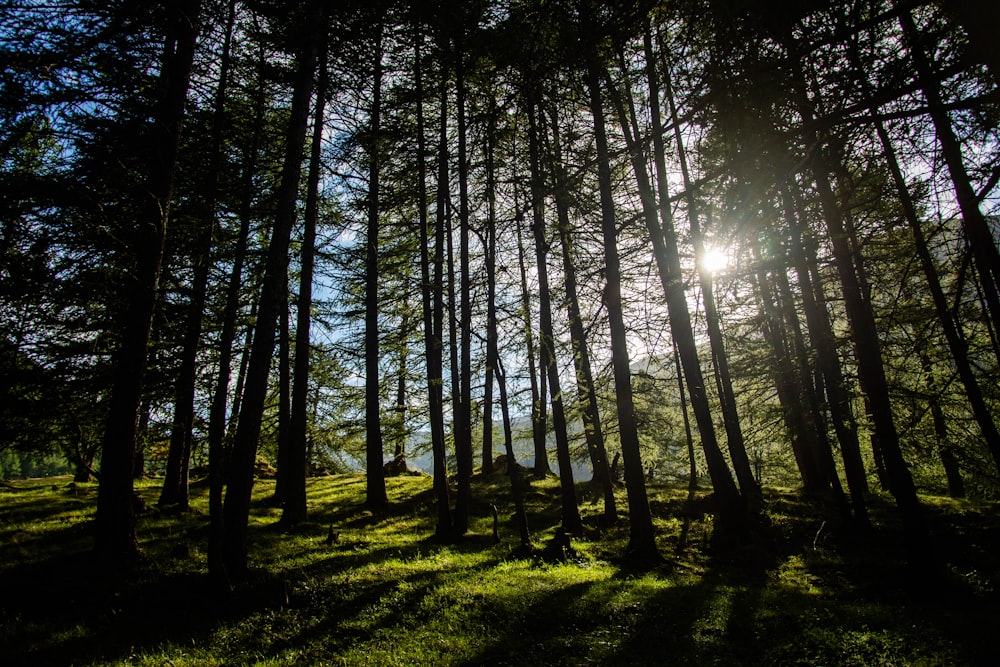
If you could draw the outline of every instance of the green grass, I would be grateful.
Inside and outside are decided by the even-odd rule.
[[[327,664],[332,665],[690,665],[938,665],[995,664],[994,636],[1000,617],[995,588],[1000,579],[998,505],[925,497],[926,509],[948,572],[940,582],[914,581],[902,558],[894,512],[884,499],[874,498],[875,536],[855,537],[827,523],[819,506],[784,488],[767,492],[767,524],[738,545],[715,541],[712,517],[699,510],[703,497],[688,505],[684,491],[657,486],[650,489],[664,564],[645,569],[629,568],[619,560],[628,538],[627,519],[612,528],[601,527],[597,495],[584,485],[579,490],[587,533],[573,539],[574,552],[568,560],[515,558],[516,537],[506,478],[477,479],[475,516],[469,536],[455,544],[441,544],[430,539],[436,517],[429,477],[387,479],[391,507],[376,514],[363,508],[364,476],[346,475],[309,480],[310,522],[288,533],[274,526],[280,512],[266,503],[271,483],[257,483],[250,531],[251,577],[226,600],[213,596],[206,584],[205,546],[208,521],[204,488],[193,488],[193,510],[185,514],[155,509],[156,481],[141,483],[138,489],[151,508],[140,516],[139,537],[148,560],[128,572],[112,572],[90,556],[96,485],[71,485],[66,477],[0,485],[0,665],[126,664],[149,665]],[[528,511],[536,545],[541,548],[553,534],[559,514],[557,479],[532,484]],[[494,545],[489,503],[499,508],[501,542]],[[330,525],[340,532],[335,545],[324,544]]]

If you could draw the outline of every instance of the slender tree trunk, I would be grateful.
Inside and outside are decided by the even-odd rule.
[[[717,439],[685,294],[676,234],[670,212],[663,134],[659,105],[653,103],[650,107],[658,206],[651,187],[645,164],[639,157],[635,143],[627,124],[623,126],[632,156],[632,164],[643,205],[644,219],[651,243],[669,314],[671,333],[677,345],[687,385],[688,394],[701,440],[708,470],[719,507],[720,518],[732,528],[740,527],[745,513],[745,504],[739,493]],[[654,99],[658,99],[659,91],[654,71],[647,71],[647,80]],[[655,213],[659,208],[659,222]],[[651,39],[647,31],[646,40]]]
[[[485,244],[486,248],[487,325],[486,329],[487,351],[483,406],[483,435],[481,469],[484,475],[494,474],[493,447],[493,416],[494,382],[499,356],[497,336],[496,291],[496,190],[494,146],[496,138],[496,101],[492,98],[488,100],[489,108],[488,128],[486,142],[486,175],[487,221]]]
[[[630,364],[621,293],[621,273],[617,242],[617,227],[611,178],[610,157],[601,95],[596,48],[596,44],[590,44],[587,55],[586,83],[589,95],[589,106],[593,118],[599,187],[601,204],[601,225],[604,248],[604,262],[606,274],[605,300],[611,332],[612,361],[621,447],[629,511],[630,534],[625,557],[640,560],[660,560],[646,488],[633,401]]]
[[[225,105],[228,85],[232,36],[235,19],[235,2],[230,0],[220,61],[219,80],[213,102],[213,114],[209,155],[208,179],[202,212],[203,220],[197,232],[198,238],[194,259],[194,275],[175,395],[175,405],[166,472],[159,501],[161,505],[176,504],[185,510],[188,506],[188,476],[193,434],[197,372],[197,355],[201,335],[216,222],[215,218],[220,175],[222,168],[222,143],[225,130]]]
[[[379,261],[378,250],[379,229],[381,98],[382,76],[382,26],[378,30],[372,86],[373,95],[368,142],[369,174],[368,209],[366,248],[365,349],[366,371],[365,383],[366,391],[366,504],[370,506],[381,506],[388,502],[384,477],[384,449],[380,410],[380,375],[379,371],[380,351],[378,312]]]
[[[278,340],[278,408],[276,438],[276,475],[274,491],[270,503],[280,507],[284,502],[288,468],[288,452],[290,444],[291,390],[290,317],[288,291],[288,273],[286,268],[282,283],[284,288],[279,309]]]
[[[804,243],[803,232],[792,196],[785,187],[782,194],[785,221],[791,233],[791,241],[788,248],[800,289],[809,337],[814,344],[833,423],[841,450],[845,473],[851,496],[855,519],[861,527],[867,527],[869,522],[865,495],[869,492],[866,473],[861,455],[856,423],[837,351],[834,333],[825,307],[818,297],[823,294],[823,287],[813,279]]]
[[[421,251],[421,269],[424,334],[429,412],[432,445],[434,485],[438,508],[437,539],[446,539],[452,533],[450,502],[448,485],[443,408],[443,248],[445,241],[445,202],[448,195],[447,122],[447,89],[444,76],[442,82],[435,227],[434,232],[433,280],[431,276],[431,264],[426,180],[422,67],[420,49],[422,37],[418,32],[415,49],[415,82],[417,103],[418,187]]]
[[[573,347],[578,396],[582,409],[584,432],[593,472],[592,482],[601,486],[604,498],[604,520],[612,524],[617,521],[617,512],[605,443],[589,354],[589,348],[580,308],[572,236],[572,226],[569,216],[569,205],[562,161],[557,112],[553,109],[551,123],[552,127],[551,166],[553,174],[558,225],[561,248],[571,342]]]
[[[446,201],[445,242],[447,257],[447,289],[448,301],[447,316],[449,336],[449,362],[452,416],[451,433],[457,456],[457,443],[460,428],[458,422],[462,407],[459,359],[458,320],[456,291],[453,226],[450,201]],[[452,519],[454,534],[464,534],[465,529],[460,531],[455,525],[457,519],[453,511]],[[460,503],[456,497],[456,512]]]
[[[663,79],[664,90],[669,107],[670,117],[687,199],[687,208],[691,237],[695,252],[695,261],[702,293],[708,331],[720,392],[720,400],[727,437],[728,448],[741,493],[755,511],[762,507],[761,490],[751,470],[736,406],[736,400],[714,295],[713,276],[704,265],[705,250],[694,186],[689,172],[686,153],[675,103],[669,74],[664,74]],[[648,30],[644,42],[646,46],[647,71],[652,91],[655,72],[651,37]]]
[[[883,123],[875,119],[874,125],[906,219],[914,240],[916,254],[926,279],[933,303],[958,374],[961,380],[977,423],[998,470],[1000,470],[1000,431],[985,401],[983,394],[968,357],[968,347],[950,310],[918,215],[916,203],[911,195],[897,157],[895,148]],[[870,87],[861,69],[856,48],[853,44],[851,55],[856,74],[866,95],[871,99]],[[881,107],[871,102],[870,109],[874,117],[878,120]],[[953,171],[953,180],[957,169],[964,170],[960,162]],[[942,117],[941,122],[946,123],[947,119]]]
[[[296,71],[274,227],[268,250],[263,282],[261,286],[255,330],[240,413],[233,441],[231,464],[223,515],[225,530],[222,552],[228,575],[239,577],[245,575],[247,564],[247,532],[254,471],[254,464],[275,341],[275,331],[282,301],[282,293],[287,294],[286,274],[291,231],[295,218],[295,210],[309,114],[309,101],[312,90],[318,50],[317,35],[313,34],[302,45],[297,55]],[[319,33],[325,15],[320,7],[310,5],[306,19]]]
[[[965,487],[957,461],[952,449],[953,445],[949,436],[947,424],[941,404],[940,392],[935,378],[934,367],[928,355],[924,350],[920,350],[919,354],[924,375],[927,395],[933,422],[936,448],[946,476],[949,496],[953,498],[964,498],[966,494]]]
[[[123,290],[126,307],[122,317],[120,346],[116,353],[108,415],[102,445],[101,470],[95,527],[95,550],[101,557],[119,560],[133,560],[138,554],[135,521],[133,475],[137,430],[147,355],[174,182],[174,174],[195,47],[199,29],[200,0],[184,0],[173,5],[160,74],[160,95],[154,115],[144,189],[148,196],[142,201],[141,224],[137,225],[134,239],[135,273]]]
[[[537,479],[542,479],[551,472],[548,459],[546,438],[547,428],[546,401],[544,397],[546,390],[544,372],[540,377],[535,365],[536,354],[531,316],[531,300],[528,288],[524,244],[522,238],[522,218],[519,214],[516,225],[522,306],[525,325],[525,337],[532,404],[531,415],[534,456],[533,476]]]
[[[826,423],[810,368],[810,359],[787,275],[787,269],[783,266],[775,271],[773,280],[780,311],[788,331],[797,379],[798,402],[801,407],[803,425],[806,429],[805,433],[815,454],[816,461],[826,491],[832,492],[833,499],[842,518],[846,521],[851,521],[851,507],[844,492],[833,454],[832,446],[828,437]],[[861,523],[867,523],[867,516],[862,516]]]
[[[293,526],[305,521],[307,516],[307,498],[306,494],[308,398],[310,362],[310,334],[316,234],[318,219],[318,207],[325,108],[329,75],[327,65],[327,46],[324,39],[318,64],[319,70],[307,184],[298,296],[296,308],[295,352],[290,421],[281,524]]]
[[[497,373],[504,432],[504,445],[507,458],[507,471],[511,484],[512,496],[515,506],[515,514],[518,526],[521,550],[531,553],[532,547],[526,511],[524,501],[524,495],[527,485],[523,470],[517,462],[513,446],[513,437],[506,381],[506,374],[503,370],[501,360],[497,357],[498,364]]]
[[[457,428],[455,441],[457,474],[457,487],[456,508],[453,527],[457,535],[463,535],[468,529],[471,510],[471,479],[473,472],[471,395],[471,319],[470,228],[468,177],[467,125],[466,100],[464,32],[456,50],[456,106],[458,139],[459,233],[460,310],[459,329],[460,368],[459,409],[455,418]]]
[[[532,211],[532,230],[535,244],[536,266],[538,281],[540,326],[539,331],[540,362],[542,368],[547,375],[552,418],[556,441],[556,450],[560,481],[562,510],[562,528],[571,533],[578,533],[583,529],[579,513],[569,447],[569,442],[558,367],[555,356],[551,301],[549,288],[547,260],[549,246],[546,236],[543,205],[543,193],[536,106],[532,100],[528,105]]]
[[[689,464],[688,483],[688,493],[693,493],[697,490],[698,476],[695,454],[694,443],[688,410],[684,379],[676,341],[672,341],[673,357],[677,379],[678,389]]]
[[[407,341],[410,335],[410,294],[409,290],[410,276],[410,269],[408,264],[403,270],[404,274],[403,278],[406,285],[401,296],[403,300],[400,327],[400,335],[403,339],[399,354],[398,374],[396,380],[396,397],[394,409],[394,418],[393,437],[394,441],[393,454],[393,465],[398,472],[406,471],[406,453],[407,429],[406,423],[407,399],[408,348]]]
[[[782,319],[775,304],[775,297],[770,278],[762,267],[756,273],[756,284],[761,303],[760,309],[765,318],[763,332],[772,350],[772,372],[797,467],[806,493],[817,494],[824,490],[825,486],[816,458],[814,444],[811,440],[803,419],[804,411],[798,400],[799,388],[791,361],[787,336]],[[762,265],[762,260],[757,258],[758,265]]]
[[[210,579],[218,590],[228,591],[230,587],[222,556],[224,530],[223,519],[223,490],[226,473],[227,451],[225,441],[227,425],[227,407],[232,367],[233,345],[236,335],[236,321],[240,307],[239,298],[249,242],[253,200],[255,192],[254,183],[264,122],[264,87],[258,84],[254,99],[254,113],[251,142],[243,154],[239,218],[240,224],[227,285],[223,319],[218,344],[218,371],[210,405],[208,436],[209,480],[209,504],[210,526],[207,559]],[[230,0],[230,16],[235,20],[236,0]],[[244,366],[241,362],[239,370],[242,379]],[[258,67],[262,66],[263,57],[259,57]],[[237,413],[235,401],[232,412]],[[241,392],[243,382],[239,382]]]

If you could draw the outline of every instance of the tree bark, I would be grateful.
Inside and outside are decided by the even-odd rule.
[[[494,383],[499,356],[498,343],[496,303],[496,180],[495,172],[496,102],[491,96],[489,100],[488,123],[486,142],[486,180],[487,216],[485,246],[487,318],[486,334],[487,342],[483,406],[483,435],[481,465],[481,470],[484,475],[494,474],[493,447],[493,435]]]
[[[866,496],[869,491],[865,469],[861,455],[856,422],[851,405],[851,398],[846,385],[836,347],[836,339],[825,307],[819,297],[824,291],[821,284],[813,280],[809,259],[807,255],[802,227],[792,195],[787,188],[782,188],[782,197],[785,221],[791,235],[788,251],[798,280],[809,337],[814,344],[833,423],[840,447],[855,517],[860,526],[865,527],[869,525]]]
[[[957,372],[965,390],[975,419],[996,467],[1000,471],[1000,432],[986,402],[968,356],[968,347],[951,312],[917,212],[917,207],[908,187],[892,141],[884,124],[879,118],[880,108],[871,98],[870,87],[861,67],[856,45],[852,44],[851,54],[856,76],[869,100],[869,107],[875,119],[874,126],[906,220],[914,240],[916,254],[927,282],[937,317],[940,323]],[[952,173],[954,178],[963,174],[964,168],[959,161]],[[947,118],[942,118],[939,122],[947,124]],[[941,139],[942,145],[948,141]],[[949,474],[949,486],[952,479]]]
[[[627,124],[623,128],[632,158],[632,164],[643,207],[643,214],[667,305],[672,336],[677,345],[687,385],[690,402],[702,443],[702,447],[718,505],[719,516],[729,527],[738,528],[742,526],[745,513],[745,502],[741,497],[724,456],[718,444],[684,290],[676,233],[671,219],[662,126],[659,105],[651,103],[650,110],[658,202],[654,196],[645,164],[639,157],[635,141]],[[653,72],[647,72],[647,82],[653,94],[651,99],[658,99],[659,91]]]
[[[730,457],[742,495],[754,511],[761,510],[763,502],[760,487],[751,470],[736,405],[728,359],[721,330],[720,319],[715,303],[713,277],[703,263],[705,252],[694,185],[689,172],[686,153],[675,103],[669,74],[663,74],[664,91],[668,104],[687,201],[687,210],[692,241],[695,252],[695,260],[700,282],[710,343],[720,390],[720,401]],[[655,72],[651,35],[647,29],[644,41],[650,90],[654,90]]]
[[[948,168],[962,215],[963,228],[974,258],[975,265],[980,276],[981,286],[988,307],[987,311],[994,330],[1000,332],[1000,253],[993,235],[979,207],[979,200],[973,188],[963,161],[961,146],[943,104],[938,81],[934,75],[931,64],[924,50],[919,32],[908,9],[899,12],[904,36],[904,40],[910,52],[917,74],[917,78],[927,100],[930,115],[935,128],[943,157]]]
[[[531,300],[528,288],[524,244],[522,238],[522,225],[523,219],[519,214],[516,221],[516,226],[522,307],[525,326],[525,339],[528,362],[529,380],[532,402],[531,415],[534,456],[533,477],[540,480],[551,472],[547,453],[546,428],[547,416],[545,394],[546,390],[544,372],[540,377],[535,364],[536,354],[531,316]]]
[[[197,354],[200,342],[216,223],[215,219],[220,175],[222,168],[222,142],[225,129],[225,105],[228,88],[232,36],[235,19],[235,0],[230,0],[220,61],[219,80],[213,101],[213,117],[211,125],[211,145],[208,152],[209,162],[206,188],[194,259],[195,268],[192,283],[192,291],[181,355],[181,361],[175,393],[175,404],[166,471],[159,501],[160,505],[176,505],[186,510],[189,502],[188,487],[189,464],[191,453],[195,410],[194,405],[197,377]]]
[[[822,150],[813,153],[809,162],[812,179],[816,186],[842,290],[858,364],[859,377],[871,406],[871,418],[878,447],[883,458],[891,492],[895,499],[903,525],[909,553],[914,562],[926,561],[929,538],[914,484],[900,447],[898,433],[893,422],[892,409],[884,367],[881,344],[870,304],[865,298],[854,265],[854,255],[842,212],[829,179],[830,171]],[[800,72],[794,72],[793,90],[802,121],[807,128],[804,139],[809,146],[824,145],[813,126],[815,118]]]

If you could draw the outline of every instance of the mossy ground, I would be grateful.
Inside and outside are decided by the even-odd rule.
[[[316,478],[309,481],[310,522],[288,533],[275,525],[280,513],[265,501],[274,487],[266,481],[257,483],[250,535],[252,577],[225,600],[213,595],[207,583],[204,548],[208,521],[204,488],[193,488],[193,510],[183,513],[155,509],[156,480],[140,483],[138,490],[152,508],[140,515],[139,536],[147,560],[127,572],[113,571],[90,556],[96,485],[73,485],[65,478],[10,483],[0,487],[0,664],[273,665],[299,664],[398,665],[664,665],[935,665],[996,664],[1000,607],[995,589],[1000,580],[998,505],[925,497],[927,512],[946,571],[940,581],[923,580],[906,567],[893,511],[885,499],[873,498],[875,534],[858,538],[834,526],[817,504],[789,490],[768,490],[766,520],[748,539],[719,541],[701,495],[690,500],[684,490],[652,485],[650,491],[664,563],[642,569],[621,562],[628,535],[627,516],[614,527],[601,526],[599,495],[583,484],[579,488],[587,534],[575,537],[568,559],[519,558],[506,477],[475,480],[476,516],[468,537],[448,545],[431,540],[436,517],[429,477],[402,477],[387,479],[390,507],[375,513],[363,507],[364,479],[361,474]],[[531,528],[538,548],[552,537],[559,519],[558,480],[535,481],[528,497]],[[493,543],[490,503],[500,508],[500,544]],[[335,544],[325,544],[330,525],[340,534]]]

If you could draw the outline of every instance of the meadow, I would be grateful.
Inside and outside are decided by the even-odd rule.
[[[873,496],[875,532],[859,536],[831,523],[821,503],[789,489],[767,489],[765,519],[747,541],[719,543],[705,494],[653,483],[649,489],[664,563],[637,569],[620,561],[628,535],[627,516],[613,526],[602,526],[599,494],[584,483],[578,487],[587,533],[573,537],[571,549],[550,546],[560,516],[557,478],[533,482],[527,498],[535,554],[520,554],[506,477],[475,478],[475,523],[462,541],[443,544],[432,539],[435,517],[430,477],[415,475],[387,479],[390,507],[377,513],[365,508],[363,474],[311,478],[309,482],[310,521],[291,532],[276,527],[280,510],[267,503],[274,483],[257,482],[250,534],[251,577],[223,599],[209,589],[206,572],[207,489],[195,484],[191,512],[156,509],[157,480],[139,482],[138,492],[148,505],[138,519],[144,561],[128,571],[113,570],[90,555],[97,486],[57,477],[0,484],[0,665],[989,665],[1000,660],[997,644],[1000,524],[997,504],[922,496],[943,567],[939,578],[919,578],[907,567],[890,499]],[[498,541],[494,538],[492,504],[498,509]]]

